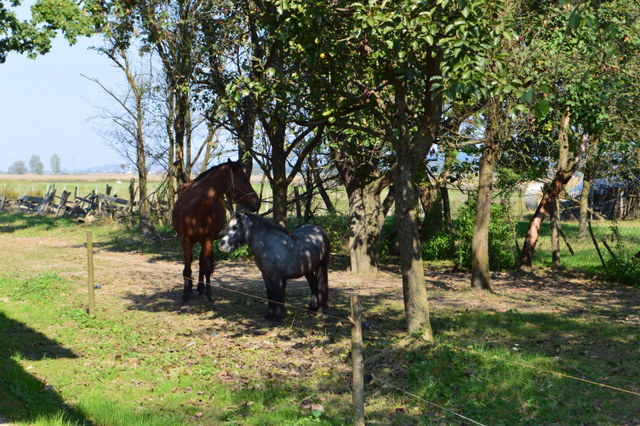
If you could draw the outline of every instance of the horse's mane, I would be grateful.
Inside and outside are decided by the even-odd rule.
[[[251,218],[252,222],[257,222],[261,225],[265,227],[270,228],[274,230],[279,231],[291,236],[291,232],[287,229],[281,225],[260,215],[249,213],[244,213]]]
[[[193,182],[196,182],[212,173],[227,164],[231,166],[236,165],[239,163],[235,161],[228,160],[223,163],[218,164],[208,169],[201,173],[194,179],[193,178]]]
[[[198,175],[197,177],[193,179],[193,183],[200,180],[212,173],[223,166],[230,163],[231,162],[225,162],[220,164],[213,166],[207,170]]]

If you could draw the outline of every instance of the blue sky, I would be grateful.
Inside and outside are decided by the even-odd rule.
[[[99,86],[81,75],[97,78],[108,87],[115,88],[121,85],[121,75],[112,67],[107,58],[88,48],[100,44],[98,39],[82,39],[72,47],[62,37],[54,40],[51,52],[34,60],[15,54],[10,54],[6,62],[0,65],[0,171],[6,171],[14,161],[23,160],[28,165],[32,154],[39,155],[46,171],[50,169],[50,157],[56,153],[61,159],[61,167],[64,172],[109,164],[118,164],[126,162],[95,130],[101,126],[100,120],[91,119],[99,114],[98,107],[113,104]]]

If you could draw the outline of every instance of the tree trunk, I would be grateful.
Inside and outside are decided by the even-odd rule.
[[[471,287],[477,289],[491,290],[489,254],[489,231],[493,174],[497,158],[498,142],[494,136],[489,136],[485,143],[480,163],[476,213],[472,242],[472,256]]]
[[[587,224],[588,220],[589,198],[592,183],[590,178],[586,174],[583,178],[583,187],[581,193],[580,200],[579,221],[579,225],[578,238],[581,239],[585,238],[587,235]]]
[[[419,187],[419,197],[424,215],[420,228],[420,231],[423,241],[427,241],[442,229],[442,205],[441,194],[433,184],[426,182]]]
[[[566,110],[568,111],[563,115],[559,135],[559,149],[556,176],[549,187],[545,192],[530,222],[529,229],[520,256],[520,265],[519,269],[524,272],[529,272],[532,267],[532,261],[535,249],[539,236],[539,229],[544,219],[553,209],[552,204],[555,204],[557,197],[571,178],[581,159],[586,141],[586,135],[584,135],[581,145],[576,150],[573,166],[570,170],[567,170],[569,150],[570,110]]]
[[[530,221],[529,228],[520,256],[520,264],[519,269],[524,272],[529,272],[532,267],[532,260],[537,242],[539,237],[539,230],[542,223],[549,210],[550,203],[554,201],[569,181],[578,166],[583,154],[588,135],[585,133],[582,137],[581,145],[575,151],[572,167],[567,170],[558,170],[554,179],[546,190],[533,216]]]
[[[288,188],[288,183],[286,169],[286,160],[287,158],[284,146],[285,142],[285,124],[278,122],[276,132],[272,135],[270,135],[272,151],[271,165],[272,167],[272,179],[271,183],[273,195],[273,220],[281,225],[285,225],[287,216]]]
[[[549,213],[550,217],[550,228],[552,255],[552,269],[557,270],[560,266],[560,246],[559,223],[559,217],[558,200],[556,199],[552,201],[551,200]]]
[[[242,100],[242,121],[238,126],[237,130],[238,140],[238,159],[242,162],[244,171],[247,176],[251,177],[253,166],[253,159],[251,155],[253,148],[254,137],[256,118],[257,115],[255,103],[251,98],[248,97]]]
[[[398,155],[394,186],[395,190],[396,224],[400,249],[400,264],[402,273],[404,304],[408,322],[408,333],[422,332],[425,339],[433,341],[433,337],[429,315],[429,308],[425,283],[418,226],[417,205],[417,189],[414,183],[414,173],[411,166],[413,158],[406,158],[414,155],[407,149],[397,150]]]
[[[380,148],[374,146],[362,147],[342,139],[340,134],[333,133],[329,135],[335,143],[330,146],[331,160],[337,169],[347,193],[349,204],[349,248],[351,272],[358,274],[368,274],[377,273],[382,225],[384,220],[383,209],[381,202],[381,192],[389,183],[387,177],[380,174],[378,161],[382,158]],[[362,161],[365,157],[370,161]]]
[[[379,185],[376,181],[355,189],[348,193],[349,203],[349,250],[351,271],[356,274],[374,274],[378,272],[379,250],[380,243],[379,239],[383,221]]]

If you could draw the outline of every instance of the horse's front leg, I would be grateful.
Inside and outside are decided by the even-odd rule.
[[[199,292],[201,287],[203,285],[205,296],[209,302],[213,302],[211,287],[211,277],[213,270],[213,240],[206,240],[202,245],[202,249],[200,259],[200,280],[198,286]],[[207,282],[203,282],[205,278]],[[200,294],[204,294],[201,291]]]
[[[206,269],[205,265],[204,250],[204,246],[203,246],[200,253],[199,262],[199,269],[197,286],[197,290],[199,295],[203,295],[205,292],[204,280],[205,270]]]
[[[183,257],[184,261],[183,278],[184,282],[183,293],[183,304],[187,304],[189,301],[189,294],[192,290],[193,285],[191,264],[192,262],[192,257],[193,243],[187,240],[183,240],[182,249],[183,247]]]
[[[278,276],[273,277],[263,273],[264,282],[266,286],[268,305],[267,315],[264,317],[268,321],[273,321],[279,323],[282,321],[282,317],[283,311],[282,306],[283,298],[280,297],[282,285],[284,280]]]

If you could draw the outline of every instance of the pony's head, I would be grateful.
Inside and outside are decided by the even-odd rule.
[[[232,215],[226,230],[222,238],[219,243],[219,247],[222,252],[231,252],[247,242],[249,234],[249,224],[248,217],[245,213],[237,212]]]

